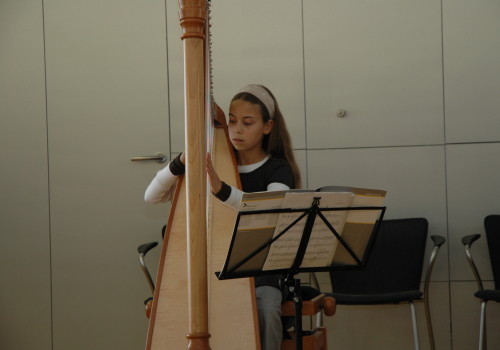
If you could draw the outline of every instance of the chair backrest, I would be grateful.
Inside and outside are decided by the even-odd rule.
[[[337,293],[352,293],[356,294],[379,293],[388,293],[413,290],[420,290],[420,286],[428,229],[428,221],[423,218],[410,218],[406,219],[385,220],[381,223],[379,231],[373,243],[372,249],[368,258],[366,269],[334,270],[330,272],[333,291]]]
[[[500,215],[490,215],[485,218],[484,223],[488,246],[491,264],[495,285],[495,289],[500,290]]]

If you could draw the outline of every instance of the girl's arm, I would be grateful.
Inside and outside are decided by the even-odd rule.
[[[229,185],[223,183],[223,187],[227,186],[227,192],[230,193],[226,200],[223,199],[226,197],[221,197],[221,192],[215,193],[216,197],[220,199],[222,202],[237,211],[239,211],[242,198],[244,192],[241,190]],[[287,185],[280,183],[276,182],[268,185],[267,187],[267,191],[281,191],[288,190],[291,188]]]
[[[185,158],[184,153],[182,153],[175,158],[164,168],[157,173],[148,187],[145,192],[144,198],[146,202],[156,204],[156,203],[165,202],[172,198],[173,193],[178,176],[183,174],[185,170]]]
[[[207,172],[212,189],[215,196],[225,204],[237,211],[239,210],[242,198],[244,192],[241,190],[227,184],[221,181],[212,165],[210,154],[207,154],[206,164]],[[287,190],[291,188],[283,183],[278,182],[272,182],[267,187],[267,191],[272,191]]]

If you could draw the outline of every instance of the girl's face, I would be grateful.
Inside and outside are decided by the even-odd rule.
[[[273,121],[269,120],[268,122],[264,123],[262,114],[259,105],[243,100],[237,100],[232,102],[230,106],[228,127],[229,135],[232,144],[239,154],[244,153],[250,154],[254,152],[258,154],[263,152],[262,146],[262,142],[265,135],[270,133],[273,127]]]

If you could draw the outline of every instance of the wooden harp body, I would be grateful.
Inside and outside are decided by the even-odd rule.
[[[206,195],[205,182],[205,121],[204,110],[206,92],[205,76],[207,59],[204,55],[204,41],[205,1],[180,1],[181,13],[181,24],[184,30],[186,135],[187,168],[185,176],[179,177],[170,212],[159,265],[156,286],[147,337],[146,350],[210,349],[259,350],[260,346],[254,285],[253,280],[248,278],[219,281],[214,274],[222,268],[230,243],[233,227],[237,213],[210,195],[206,196],[205,203],[198,203]],[[224,116],[220,125],[213,130],[212,162],[220,178],[230,185],[241,189],[234,153],[229,138]],[[202,343],[197,343],[199,337]]]

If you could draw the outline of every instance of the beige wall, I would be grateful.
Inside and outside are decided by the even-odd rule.
[[[141,303],[149,293],[136,261],[135,249],[138,244],[156,239],[166,214],[166,207],[144,205],[141,198],[144,188],[161,164],[130,164],[128,157],[161,151],[174,154],[183,149],[182,55],[176,1],[112,1],[0,1],[0,77],[1,232],[0,349],[135,349],[144,345],[146,324]],[[482,221],[487,214],[500,213],[499,161],[500,147],[500,36],[500,7],[497,2],[455,0],[404,2],[393,0],[367,1],[250,1],[213,0],[213,60],[216,100],[225,111],[234,91],[249,82],[264,83],[275,93],[289,127],[305,184],[308,189],[326,185],[344,185],[387,189],[387,218],[426,216],[430,224],[430,234],[446,235],[447,241],[437,260],[431,286],[432,312],[438,349],[468,350],[477,347],[479,303],[473,296],[475,285],[460,242],[462,235],[483,232]],[[337,315],[328,321],[330,349],[397,349],[413,347],[409,309],[390,307],[339,308]],[[485,239],[479,240],[473,250],[483,277],[492,283]],[[500,320],[499,305],[489,305],[489,348],[500,348],[500,335],[493,329]],[[428,348],[421,304],[418,308],[422,349]],[[344,119],[335,116],[339,108],[347,111]],[[322,276],[323,287],[328,290],[327,279]]]

